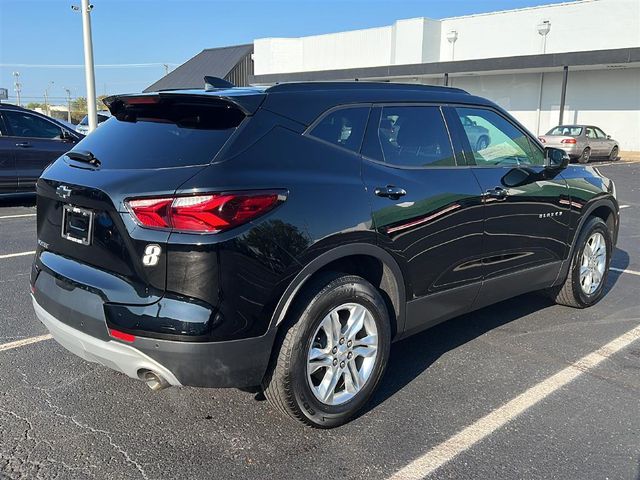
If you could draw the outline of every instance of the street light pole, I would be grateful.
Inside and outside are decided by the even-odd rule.
[[[49,104],[48,100],[49,90],[54,83],[53,81],[50,81],[44,92],[44,96],[45,114],[50,117],[50,111]]]
[[[68,122],[71,123],[71,93],[69,88],[65,88],[65,91],[67,95],[68,118],[67,119]]]
[[[81,0],[81,7],[71,6],[73,10],[81,9],[83,29],[83,39],[85,63],[85,72],[87,103],[87,108],[89,132],[92,132],[97,126],[96,92],[95,87],[95,78],[92,39],[90,13],[94,6],[89,4],[89,0]]]
[[[14,84],[14,88],[16,95],[17,105],[21,107],[21,84],[19,80],[20,76],[20,73],[16,70],[13,74],[13,75],[15,79]]]

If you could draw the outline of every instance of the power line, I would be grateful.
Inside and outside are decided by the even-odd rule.
[[[84,68],[84,64],[28,64],[6,63],[4,64],[0,64],[0,67],[9,68],[59,68],[63,69],[70,68]],[[133,63],[131,64],[98,64],[94,66],[97,68],[135,68],[158,67],[164,67],[165,69],[171,66],[180,65],[177,63]]]

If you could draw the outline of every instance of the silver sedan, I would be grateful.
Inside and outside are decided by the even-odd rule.
[[[603,132],[600,128],[590,125],[562,125],[553,128],[538,139],[546,146],[558,148],[565,150],[571,159],[576,159],[581,163],[588,163],[591,157],[605,157],[612,161],[618,159],[619,151],[619,143]]]

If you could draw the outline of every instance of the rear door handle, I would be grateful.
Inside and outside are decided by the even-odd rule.
[[[20,143],[16,143],[15,146],[21,148],[30,148],[32,145],[28,142],[22,142]]]
[[[499,199],[505,199],[508,195],[508,190],[503,188],[499,186],[497,186],[492,189],[487,190],[484,195],[485,197],[489,197]]]
[[[390,185],[383,187],[376,187],[374,191],[375,195],[382,197],[386,197],[391,199],[396,200],[403,196],[407,194],[407,193],[404,189]]]

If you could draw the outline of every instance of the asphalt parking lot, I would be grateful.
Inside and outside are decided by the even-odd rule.
[[[372,479],[401,478],[570,478],[575,479],[640,478],[640,328],[640,226],[640,162],[593,163],[617,184],[622,220],[619,240],[608,281],[606,297],[595,307],[582,311],[554,305],[540,295],[528,294],[453,320],[393,346],[390,365],[380,389],[365,412],[349,425],[329,431],[312,430],[282,418],[261,398],[242,391],[174,388],[155,393],[122,375],[75,357],[51,340],[39,337],[47,332],[34,316],[28,292],[28,277],[35,241],[35,209],[33,200],[0,200],[0,478],[363,478]]]

